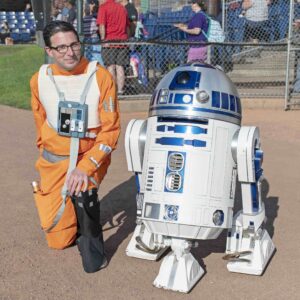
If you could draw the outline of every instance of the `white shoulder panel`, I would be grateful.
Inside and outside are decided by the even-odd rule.
[[[246,126],[242,126],[239,132],[237,146],[237,157],[238,177],[240,182],[255,182],[254,154],[255,147],[259,147],[259,127],[250,126],[252,127]]]
[[[142,171],[143,159],[144,153],[144,149],[146,137],[146,132],[147,120],[138,120],[134,119],[129,122],[126,130],[125,137],[125,146],[126,158],[129,172],[130,171],[141,173]]]

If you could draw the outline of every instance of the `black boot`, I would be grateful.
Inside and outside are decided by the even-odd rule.
[[[98,271],[106,267],[108,263],[104,251],[104,245],[102,232],[102,228],[100,224],[100,204],[98,200],[97,189],[92,190],[83,193],[82,191],[80,196],[73,196],[72,200],[76,210],[77,219],[78,223],[78,232],[79,236],[76,242],[82,258],[82,262],[85,272],[89,273],[93,273]]]

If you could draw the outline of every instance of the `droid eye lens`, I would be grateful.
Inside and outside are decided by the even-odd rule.
[[[181,72],[177,77],[176,82],[177,80],[177,84],[187,84],[189,82],[190,78],[190,74],[187,72]]]

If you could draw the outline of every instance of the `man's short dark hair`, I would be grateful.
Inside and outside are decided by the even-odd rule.
[[[64,21],[60,21],[56,20],[57,21],[52,21],[46,25],[46,26],[43,31],[43,36],[45,44],[45,46],[50,47],[51,47],[51,42],[50,40],[52,36],[59,32],[73,32],[76,36],[78,41],[79,41],[79,37],[77,32],[72,24],[69,23]]]

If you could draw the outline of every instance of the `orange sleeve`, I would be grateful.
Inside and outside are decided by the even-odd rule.
[[[77,166],[77,168],[84,172],[89,176],[93,175],[93,174],[110,153],[116,148],[117,143],[120,132],[120,119],[119,106],[116,94],[116,87],[112,77],[108,71],[102,67],[100,67],[96,74],[100,93],[100,98],[98,107],[101,126],[99,133],[97,135],[94,146],[84,154]]]
[[[41,128],[44,123],[46,119],[46,114],[44,109],[39,99],[38,82],[38,72],[32,76],[30,83],[31,93],[31,105],[33,113],[36,126],[37,133],[36,138],[36,144],[39,149],[40,149],[42,145],[41,136]]]

